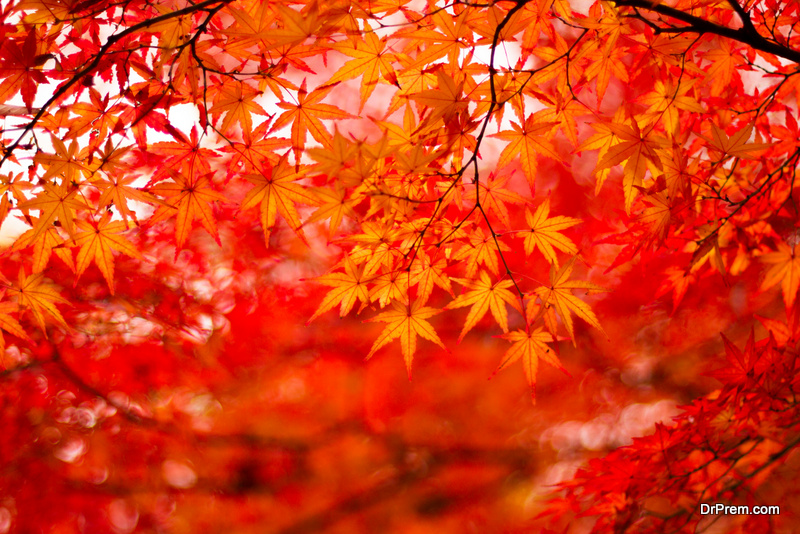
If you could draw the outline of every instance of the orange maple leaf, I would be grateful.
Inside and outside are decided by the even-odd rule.
[[[357,198],[347,198],[347,191],[341,184],[337,183],[333,188],[321,187],[317,187],[313,188],[313,195],[319,199],[320,207],[305,221],[304,225],[321,220],[329,219],[328,234],[329,241],[333,239],[341,224],[344,216],[354,219],[359,218],[352,207],[361,200]]]
[[[519,154],[522,169],[529,183],[532,191],[534,189],[537,165],[537,157],[541,154],[561,163],[562,160],[551,143],[546,137],[557,123],[549,122],[541,122],[536,114],[530,114],[526,120],[523,126],[511,121],[512,130],[502,131],[491,136],[510,141],[510,142],[501,153],[498,162],[498,167],[502,167],[508,164]]]
[[[510,220],[508,210],[505,204],[524,204],[529,201],[519,194],[506,188],[506,187],[512,175],[508,174],[498,178],[492,173],[487,180],[481,180],[478,186],[478,191],[474,188],[470,188],[464,195],[464,199],[473,205],[478,199],[483,209],[488,213],[494,213],[504,228],[510,227]]]
[[[712,147],[725,154],[740,158],[749,159],[756,159],[756,153],[765,150],[775,143],[747,143],[753,129],[753,125],[749,124],[729,137],[724,130],[712,122],[712,138],[697,134],[710,143]]]
[[[253,113],[266,116],[266,111],[254,99],[262,93],[244,83],[235,83],[222,85],[214,101],[214,106],[208,111],[213,115],[220,116],[225,112],[225,116],[219,128],[223,133],[227,133],[235,122],[239,123],[243,131],[250,132],[253,126],[252,117]]]
[[[75,267],[71,251],[64,246],[65,240],[59,233],[55,226],[52,226],[38,236],[37,237],[35,228],[30,229],[21,235],[12,245],[11,250],[20,250],[32,245],[34,247],[33,252],[33,259],[32,272],[36,273],[41,272],[46,268],[53,251],[74,273]],[[36,218],[31,216],[32,221],[36,224]]]
[[[468,235],[470,242],[463,245],[453,257],[455,261],[465,261],[465,272],[467,277],[473,277],[477,272],[480,263],[487,268],[494,274],[498,274],[499,270],[498,248],[500,252],[508,251],[509,247],[504,242],[499,242],[499,248],[490,237],[485,236],[481,228],[477,227]]]
[[[296,203],[300,203],[317,206],[320,202],[312,190],[297,183],[303,176],[302,167],[300,173],[294,171],[286,162],[284,155],[276,166],[264,168],[261,173],[246,175],[246,179],[255,185],[254,189],[249,190],[242,202],[240,209],[244,211],[259,205],[262,228],[264,233],[265,242],[269,247],[269,235],[276,222],[276,217],[279,212],[291,228],[301,239],[305,240],[300,219],[296,209]]]
[[[48,181],[54,178],[59,178],[68,183],[77,182],[80,174],[88,175],[89,169],[82,164],[85,155],[88,149],[79,150],[79,143],[73,140],[68,149],[64,142],[53,134],[51,134],[51,141],[57,154],[52,154],[41,152],[34,156],[34,161],[42,165],[48,169],[42,177],[43,180]]]
[[[154,224],[177,215],[175,230],[175,236],[177,245],[176,256],[184,244],[192,228],[192,223],[195,219],[199,220],[202,226],[220,243],[216,222],[210,204],[215,201],[225,201],[225,197],[210,187],[209,174],[198,176],[186,176],[169,169],[173,182],[161,182],[151,188],[152,192],[166,198],[165,205],[161,206],[151,217],[148,224]]]
[[[762,291],[769,289],[780,283],[785,305],[788,311],[793,307],[800,284],[800,256],[796,254],[796,246],[791,247],[785,243],[782,242],[778,244],[778,251],[767,253],[760,257],[761,261],[770,265],[764,277],[761,287]]]
[[[10,315],[11,312],[18,311],[19,307],[18,305],[7,301],[0,302],[0,329],[4,330],[9,333],[21,339],[28,340],[29,338],[26,332],[16,319]],[[3,354],[5,347],[5,339],[0,331],[0,355]]]
[[[149,204],[158,204],[165,207],[166,203],[147,192],[129,185],[139,178],[135,175],[120,175],[112,173],[106,178],[100,179],[92,182],[92,185],[96,187],[101,191],[101,195],[97,203],[97,213],[111,204],[115,206],[125,222],[127,222],[130,217],[137,225],[138,223],[135,213],[129,208],[128,203],[129,200],[137,201]]]
[[[28,276],[23,268],[19,271],[17,283],[8,288],[8,294],[17,301],[19,308],[30,310],[36,322],[46,335],[46,320],[49,316],[54,319],[56,323],[65,328],[69,328],[60,312],[56,307],[56,304],[69,304],[69,301],[59,294],[56,288],[45,281],[43,273],[36,273]]]
[[[638,123],[635,118],[630,118],[629,124],[609,123],[605,124],[620,142],[610,147],[597,164],[596,171],[600,171],[624,162],[623,177],[623,184],[626,213],[630,215],[630,210],[637,191],[642,185],[648,162],[657,169],[663,171],[661,160],[656,150],[662,146],[662,140],[641,131]]]
[[[296,155],[303,151],[305,147],[306,135],[309,131],[315,140],[324,146],[331,146],[331,135],[321,121],[321,119],[331,119],[340,120],[354,117],[348,113],[332,105],[320,102],[337,84],[330,84],[319,87],[310,93],[306,90],[306,80],[304,79],[297,93],[298,103],[294,104],[283,102],[278,102],[278,107],[285,110],[275,121],[268,133],[272,133],[291,123],[291,138]]]
[[[60,185],[54,185],[46,182],[43,186],[44,190],[34,198],[18,205],[18,208],[25,210],[30,209],[39,210],[40,214],[31,239],[35,240],[51,227],[57,219],[70,236],[74,236],[74,210],[88,209],[87,205],[77,197],[80,189],[63,179]]]
[[[363,109],[364,105],[374,90],[381,74],[387,80],[396,78],[392,64],[394,60],[394,54],[385,52],[386,38],[381,39],[374,32],[364,34],[364,40],[349,40],[333,45],[334,49],[353,58],[345,63],[328,81],[328,83],[335,83],[362,76],[360,92],[361,100],[359,114]],[[369,25],[366,25],[365,32],[370,31]]]
[[[411,285],[417,284],[417,295],[419,300],[422,304],[426,303],[433,291],[434,285],[438,286],[453,296],[450,278],[444,271],[447,266],[446,260],[440,257],[432,261],[421,249],[411,265]]]
[[[114,294],[114,260],[112,251],[115,250],[135,258],[143,258],[137,248],[129,241],[118,234],[127,230],[127,225],[122,221],[110,221],[111,214],[107,211],[97,223],[91,223],[87,221],[77,221],[77,225],[83,231],[74,238],[74,243],[81,248],[77,257],[77,264],[76,283],[89,264],[94,261],[107,281],[111,294]]]
[[[401,347],[410,380],[413,357],[416,349],[417,334],[418,335],[436,344],[442,348],[446,348],[427,319],[441,312],[436,308],[422,307],[419,301],[408,304],[397,301],[392,301],[392,310],[386,311],[366,322],[373,322],[377,321],[388,323],[373,345],[365,359],[371,358],[376,351],[396,338],[400,338]]]
[[[468,101],[462,98],[462,94],[464,85],[464,79],[457,84],[454,79],[442,70],[437,71],[438,88],[425,90],[410,96],[410,98],[419,103],[428,107],[430,111],[430,115],[425,118],[428,123],[435,121],[440,118],[447,122],[458,113],[468,108]]]

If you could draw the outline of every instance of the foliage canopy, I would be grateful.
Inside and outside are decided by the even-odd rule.
[[[328,528],[348,531],[503,530],[553,524],[600,532],[692,532],[790,528],[796,500],[793,484],[800,425],[796,404],[800,270],[796,172],[800,158],[798,107],[800,3],[678,0],[440,2],[409,0],[341,0],[286,3],[250,0],[22,0],[3,2],[0,29],[0,225],[9,242],[0,254],[0,346],[3,350],[0,531],[200,531],[205,530],[307,532]],[[702,517],[700,503],[782,504],[781,516]],[[521,362],[530,398],[505,369],[487,385],[479,379]],[[609,428],[639,412],[615,438]],[[408,511],[401,522],[390,512],[393,506]],[[541,361],[567,374],[541,372]],[[562,482],[557,495],[542,488]]]

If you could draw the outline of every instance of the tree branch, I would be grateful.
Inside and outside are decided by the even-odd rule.
[[[688,33],[709,33],[728,38],[749,46],[754,49],[800,64],[800,51],[788,47],[767,39],[758,33],[752,23],[748,14],[735,0],[731,0],[732,5],[738,6],[735,10],[742,20],[743,27],[738,29],[728,28],[663,4],[654,4],[647,0],[614,0],[616,5],[620,7],[629,7],[657,13],[685,23],[689,26],[674,28],[660,28],[660,32],[678,33],[682,31]]]
[[[19,136],[10,146],[3,148],[4,152],[0,161],[0,167],[10,158],[14,150],[19,147],[23,139],[34,127],[51,106],[68,92],[70,88],[96,69],[102,59],[116,43],[128,36],[156,24],[191,13],[204,10],[210,6],[229,3],[233,0],[205,0],[199,3],[143,21],[117,34],[112,35],[100,49],[91,62],[72,76],[66,83],[55,90],[53,94],[41,107],[28,124],[24,127],[22,132]]]

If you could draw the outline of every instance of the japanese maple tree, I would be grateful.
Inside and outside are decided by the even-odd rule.
[[[0,3],[0,238],[0,346],[3,357],[0,453],[0,532],[335,532],[526,531],[546,528],[603,532],[787,531],[794,522],[800,422],[797,369],[800,219],[798,215],[800,3],[776,0],[675,0],[442,2],[415,0],[254,1],[250,0],[13,0]],[[701,516],[702,503],[781,506],[781,515]]]

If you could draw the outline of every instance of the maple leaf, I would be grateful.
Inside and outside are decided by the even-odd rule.
[[[93,181],[92,185],[96,187],[102,192],[97,202],[97,213],[108,206],[113,204],[126,223],[130,217],[138,225],[136,214],[132,211],[128,205],[128,201],[131,200],[151,204],[157,204],[161,206],[167,206],[165,202],[148,192],[130,185],[138,179],[135,175],[129,175],[125,176],[112,173],[108,177]]]
[[[526,255],[530,255],[538,247],[547,260],[557,268],[559,264],[554,247],[564,252],[572,255],[577,254],[578,250],[574,243],[568,238],[559,232],[582,222],[581,220],[565,216],[548,217],[550,209],[550,202],[549,197],[539,206],[533,215],[526,208],[526,220],[531,229],[529,233],[524,233],[524,244]]]
[[[486,271],[481,271],[478,280],[461,279],[453,278],[470,291],[459,296],[447,305],[445,309],[450,309],[468,306],[472,306],[467,317],[458,341],[460,343],[468,332],[483,318],[487,311],[491,310],[493,316],[504,332],[508,332],[508,317],[505,305],[507,303],[522,313],[520,304],[519,297],[507,289],[513,286],[513,280],[503,280],[493,283]]]
[[[597,131],[578,147],[577,152],[579,153],[585,150],[598,150],[598,161],[602,160],[609,149],[618,140],[608,123],[604,122],[596,122],[591,125]],[[595,169],[596,182],[595,195],[599,194],[605,181],[610,174],[610,166],[603,169]],[[624,112],[621,107],[613,120],[620,121],[624,120]]]
[[[305,240],[302,228],[302,224],[296,209],[296,204],[300,203],[317,206],[320,202],[311,189],[299,185],[296,181],[302,179],[304,171],[296,172],[289,167],[284,155],[276,166],[263,169],[261,173],[246,175],[245,178],[256,186],[248,191],[239,208],[243,211],[259,205],[261,222],[266,244],[269,245],[269,235],[276,222],[276,217],[279,212],[290,227],[301,239]]]
[[[534,293],[540,297],[545,307],[553,306],[564,324],[574,345],[576,345],[574,334],[573,320],[570,311],[574,313],[606,335],[596,316],[588,305],[573,295],[571,291],[577,289],[587,290],[587,292],[606,291],[603,287],[584,281],[568,281],[569,277],[572,273],[577,256],[575,256],[559,269],[552,265],[550,272],[550,286],[538,287]]]
[[[232,154],[226,164],[229,176],[233,176],[237,173],[245,174],[257,172],[260,168],[278,163],[280,157],[276,152],[280,149],[291,146],[291,140],[267,134],[270,121],[264,121],[254,129],[242,131],[242,142],[238,142],[220,149],[220,152]]]
[[[727,155],[747,159],[756,159],[756,154],[761,151],[765,150],[773,145],[773,143],[747,143],[748,140],[753,130],[753,125],[749,124],[729,137],[724,130],[713,122],[711,123],[712,133],[711,139],[701,134],[697,134],[710,143],[712,147]]]
[[[252,132],[252,113],[267,116],[266,111],[254,99],[262,93],[244,83],[236,83],[234,84],[226,84],[221,87],[214,100],[214,106],[208,111],[213,115],[220,116],[225,112],[225,116],[219,128],[223,132],[228,132],[234,123],[238,123],[244,132]]]
[[[63,179],[59,185],[54,185],[50,183],[44,183],[42,192],[32,199],[19,204],[18,208],[25,210],[30,209],[39,210],[40,214],[31,239],[35,240],[51,227],[57,219],[70,236],[74,236],[74,210],[83,210],[89,207],[77,197],[80,189]]]
[[[32,245],[34,247],[33,256],[32,273],[42,272],[48,263],[53,251],[74,273],[75,267],[72,255],[70,249],[64,246],[65,240],[59,233],[56,227],[52,226],[37,236],[35,228],[30,229],[21,235],[12,245],[11,250],[20,250]],[[32,217],[34,224],[37,220]]]
[[[671,207],[668,195],[663,191],[646,196],[644,200],[652,206],[645,208],[640,217],[641,222],[649,227],[648,232],[653,239],[659,241],[663,241],[669,229],[671,218]]]
[[[97,265],[107,282],[112,296],[114,292],[114,266],[113,249],[132,257],[141,259],[142,255],[132,243],[118,234],[127,230],[127,224],[121,221],[110,221],[111,214],[107,211],[97,223],[91,223],[87,221],[77,221],[77,225],[83,231],[74,238],[74,244],[81,247],[77,257],[77,264],[76,283],[92,260]]]
[[[498,162],[498,168],[509,164],[519,154],[522,169],[528,181],[532,191],[534,190],[537,165],[537,157],[541,154],[559,162],[563,161],[546,136],[557,123],[540,121],[540,116],[532,113],[526,120],[523,126],[511,121],[512,130],[501,131],[501,132],[491,135],[510,142],[501,153]]]
[[[755,367],[758,361],[758,356],[755,351],[754,331],[752,329],[746,344],[744,351],[740,349],[721,333],[725,347],[726,359],[729,365],[706,374],[720,380],[723,384],[736,383],[743,383],[754,378]]]
[[[641,187],[648,162],[657,169],[663,171],[661,160],[656,150],[663,145],[662,140],[648,133],[642,132],[635,118],[631,118],[629,122],[630,126],[626,124],[609,123],[606,125],[620,142],[610,147],[605,154],[598,162],[596,169],[598,172],[624,162],[623,183],[626,213],[630,215],[630,210],[637,191],[636,186]]]
[[[373,302],[377,300],[382,309],[391,301],[406,302],[408,299],[407,295],[410,276],[409,273],[403,270],[391,270],[375,277],[371,282],[373,286],[370,292],[370,300]]]
[[[535,405],[535,388],[538,369],[538,363],[540,359],[556,368],[565,372],[554,352],[545,344],[554,341],[552,335],[540,327],[533,331],[518,330],[504,334],[500,336],[513,344],[506,352],[502,361],[493,374],[498,372],[507,365],[521,359],[526,377],[530,386],[532,399]]]
[[[512,175],[508,174],[498,178],[492,173],[487,180],[481,180],[478,185],[477,189],[471,188],[464,194],[464,199],[472,204],[479,199],[481,205],[487,213],[492,213],[497,216],[503,227],[508,228],[510,224],[509,214],[506,204],[524,204],[528,202],[523,196],[505,187],[509,181]]]
[[[356,263],[366,262],[365,273],[369,275],[375,272],[383,265],[391,267],[400,252],[389,245],[396,239],[396,233],[390,224],[385,224],[377,222],[365,222],[360,226],[364,233],[348,237],[348,241],[364,244],[356,247],[351,251],[351,256]]]
[[[471,278],[477,273],[479,265],[482,264],[494,274],[498,274],[499,270],[498,247],[491,238],[485,236],[481,228],[477,227],[469,235],[469,243],[465,243],[454,256],[454,261],[464,261],[466,264],[465,270],[466,276]],[[504,243],[500,242],[499,251],[501,252],[509,250],[508,246]]]
[[[761,290],[765,291],[780,283],[784,301],[787,310],[793,308],[800,283],[800,256],[796,255],[796,246],[790,246],[780,241],[777,251],[764,254],[760,257],[761,261],[770,265],[761,284]]]
[[[345,63],[338,71],[331,76],[327,83],[336,83],[357,77],[362,76],[360,92],[361,100],[359,109],[360,113],[376,86],[381,74],[386,79],[396,79],[393,66],[394,54],[385,52],[386,38],[381,39],[374,33],[365,33],[363,40],[349,40],[333,45],[334,49],[353,58]],[[366,25],[365,31],[369,31],[369,25]]]
[[[410,381],[413,357],[416,350],[417,335],[432,342],[444,349],[445,347],[427,319],[441,312],[436,308],[422,307],[418,300],[408,304],[397,301],[392,301],[392,309],[367,320],[367,322],[383,322],[388,323],[374,343],[365,359],[371,358],[376,351],[396,338],[400,338],[401,348]]]
[[[433,292],[434,285],[438,286],[454,297],[450,281],[450,277],[443,271],[447,266],[446,260],[440,257],[433,260],[421,250],[414,260],[411,267],[411,275],[412,273],[411,285],[417,285],[417,292],[418,300],[423,304],[425,304]]]
[[[177,142],[162,142],[150,144],[147,151],[149,156],[156,156],[158,160],[158,165],[149,181],[147,186],[154,184],[171,177],[175,171],[191,175],[204,175],[212,172],[210,163],[218,156],[215,151],[201,146],[201,138],[196,128],[193,127],[189,139],[182,135],[174,136]]]
[[[226,201],[225,197],[210,187],[210,175],[194,176],[187,176],[169,169],[173,182],[161,182],[151,188],[152,192],[165,198],[165,205],[161,206],[150,218],[148,224],[153,224],[177,216],[175,228],[175,237],[177,245],[176,256],[182,248],[192,228],[193,220],[199,220],[201,224],[219,244],[219,237],[215,218],[211,209],[211,203],[215,201]]]
[[[704,58],[712,63],[707,68],[707,78],[711,83],[710,89],[716,94],[720,94],[734,79],[735,74],[738,79],[737,67],[746,63],[745,58],[740,55],[732,46],[731,41],[724,39],[718,39],[718,48],[712,48],[704,53]]]
[[[32,109],[37,90],[38,84],[48,84],[48,78],[40,69],[41,65],[38,61],[41,57],[42,45],[46,45],[43,40],[38,40],[36,26],[31,26],[21,46],[15,40],[8,38],[4,39],[3,45],[0,49],[0,90],[0,102],[6,102],[19,90],[24,103],[28,110]]]
[[[406,69],[432,64],[437,59],[447,56],[451,64],[457,64],[459,51],[467,47],[472,35],[468,25],[467,13],[466,9],[454,18],[441,11],[435,11],[429,19],[433,23],[424,29],[407,33],[406,37],[414,40],[432,43],[423,50]],[[437,28],[438,32],[427,28]]]
[[[344,273],[330,273],[313,279],[317,282],[334,288],[326,294],[317,310],[305,325],[310,324],[314,319],[336,306],[340,304],[340,318],[350,313],[357,300],[362,303],[362,307],[370,301],[369,291],[367,284],[369,280],[364,277],[364,266],[357,266],[347,255],[344,260]]]
[[[324,104],[320,102],[337,84],[321,86],[309,93],[306,88],[306,80],[304,79],[297,93],[297,105],[281,101],[276,105],[285,111],[276,119],[268,133],[272,133],[285,126],[291,124],[291,139],[297,155],[305,148],[306,135],[309,131],[315,140],[326,147],[331,145],[331,135],[322,123],[320,119],[333,119],[337,120],[354,118],[352,115],[330,104]]]
[[[457,114],[468,108],[468,102],[462,98],[464,84],[463,80],[458,83],[450,76],[440,69],[437,73],[438,88],[426,90],[412,95],[409,97],[419,103],[427,106],[431,113],[427,116],[426,121],[433,122],[440,118],[446,123]]]
[[[317,199],[320,206],[302,225],[307,225],[314,222],[322,220],[329,219],[328,234],[328,239],[332,240],[337,232],[342,222],[344,215],[354,220],[358,218],[353,208],[353,206],[359,202],[359,199],[348,198],[346,189],[340,184],[336,184],[333,189],[321,187],[313,188],[313,194]]]
[[[59,294],[55,287],[45,281],[44,273],[26,274],[24,269],[20,269],[17,282],[8,288],[8,295],[15,299],[20,309],[30,310],[36,322],[46,335],[46,320],[49,316],[59,325],[66,329],[69,328],[60,312],[56,307],[56,304],[70,304],[68,300]]]
[[[4,330],[9,333],[21,339],[26,340],[30,339],[26,332],[17,320],[17,319],[10,315],[11,312],[15,312],[19,310],[19,306],[12,302],[2,301],[4,302],[0,302],[0,329]],[[4,354],[5,348],[5,339],[0,331],[0,358]]]
[[[283,5],[276,5],[277,9],[280,14],[280,18],[283,24],[281,29],[268,28],[263,32],[255,36],[259,38],[265,38],[270,42],[268,49],[300,43],[313,36],[315,32],[320,26],[319,13],[317,10],[308,10],[304,12],[300,12]]]
[[[49,181],[53,178],[60,178],[62,182],[71,184],[77,182],[80,173],[89,174],[89,169],[81,163],[84,158],[86,150],[79,151],[79,145],[77,141],[73,140],[68,149],[61,139],[51,133],[51,141],[56,151],[56,155],[42,152],[35,155],[33,160],[37,163],[47,167],[47,172],[42,176],[42,180]]]
[[[0,175],[0,194],[10,192],[14,199],[21,204],[27,200],[24,191],[31,189],[34,185],[24,180],[22,173],[14,175],[10,173],[7,175]],[[4,194],[4,198],[8,197]]]

